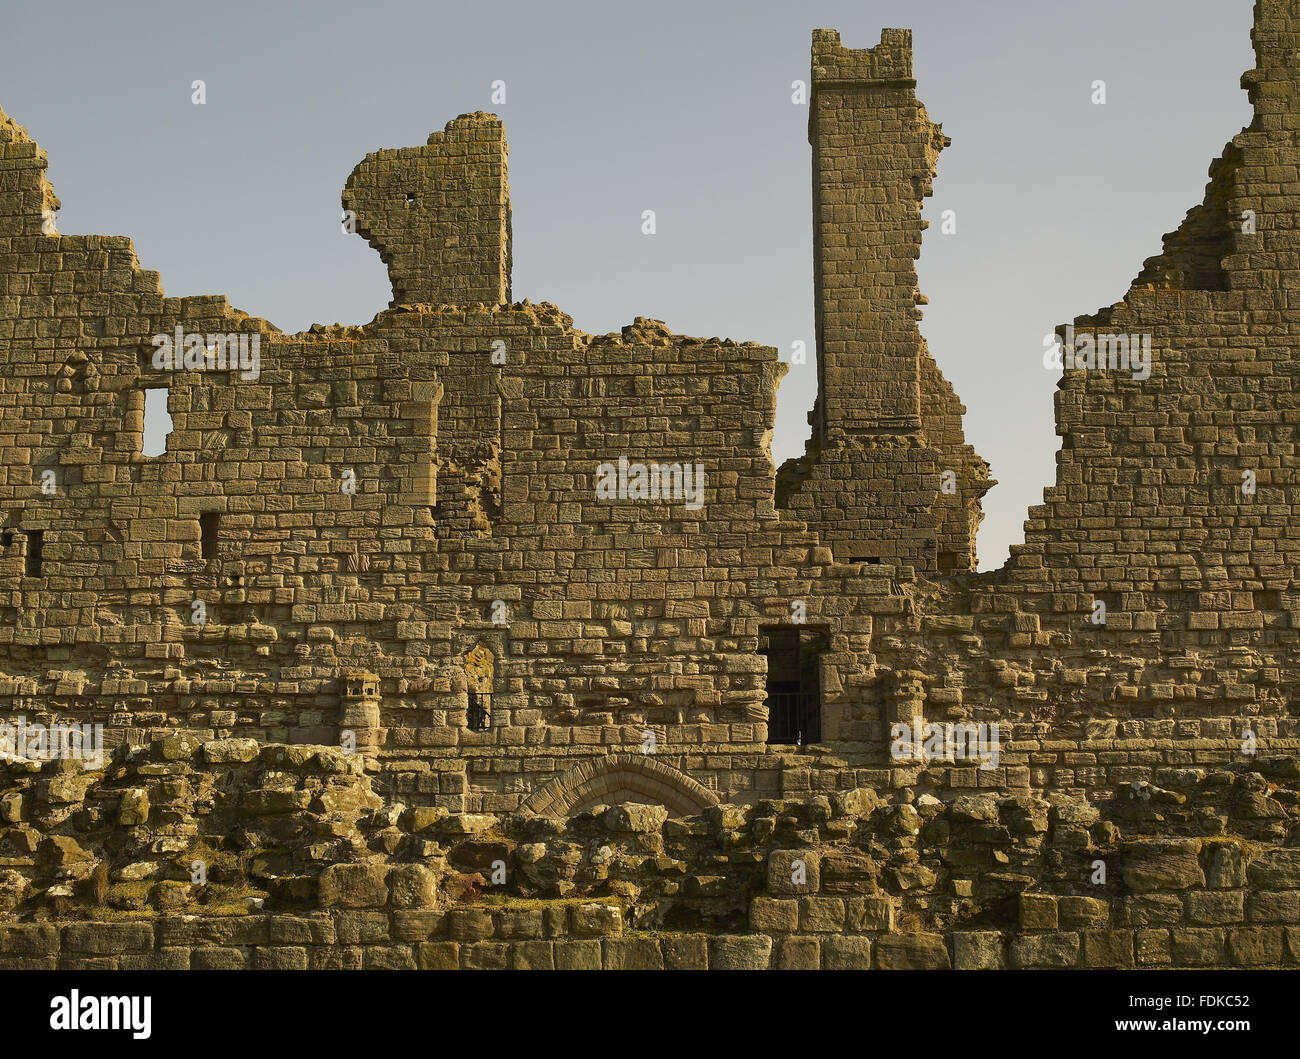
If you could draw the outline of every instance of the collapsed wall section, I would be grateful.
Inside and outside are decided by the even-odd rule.
[[[1297,761],[1160,770],[1157,785],[1134,783],[1096,806],[1060,794],[970,792],[945,800],[860,788],[841,771],[824,793],[763,799],[748,807],[710,801],[697,786],[692,811],[675,819],[663,805],[596,802],[556,816],[459,814],[380,801],[365,775],[335,747],[262,746],[251,740],[199,741],[179,734],[121,750],[90,771],[22,763],[0,764],[0,819],[9,848],[0,875],[0,969],[538,968],[636,969],[1295,967],[1300,961],[1300,852],[1287,842],[1297,823]]]

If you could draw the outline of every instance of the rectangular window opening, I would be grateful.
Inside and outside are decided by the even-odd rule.
[[[32,530],[27,532],[27,546],[25,560],[25,574],[30,577],[42,577],[43,557],[43,530]]]
[[[173,428],[173,422],[168,410],[168,389],[164,387],[144,389],[143,432],[142,436],[141,455],[145,457],[154,457],[162,455],[166,452],[168,438]]]
[[[763,628],[760,632],[765,644],[759,651],[767,657],[768,667],[766,682],[768,717],[768,744],[802,745],[821,740],[820,656],[826,648],[826,633],[803,626],[783,625]]]
[[[219,513],[211,512],[206,512],[199,515],[201,557],[205,560],[213,560],[217,558],[217,551],[220,517]]]

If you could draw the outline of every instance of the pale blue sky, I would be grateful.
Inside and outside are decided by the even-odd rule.
[[[835,27],[848,47],[874,46],[882,26],[913,28],[919,96],[954,143],[941,157],[919,273],[930,303],[923,328],[936,359],[967,405],[966,432],[1001,483],[986,497],[981,566],[999,566],[1054,473],[1053,376],[1042,368],[1042,338],[1058,324],[1118,300],[1165,234],[1202,198],[1209,163],[1251,116],[1238,76],[1251,67],[1251,0],[987,0],[806,0],[800,3],[681,2],[309,3],[122,3],[6,0],[0,16],[7,56],[0,70],[0,103],[49,153],[61,232],[130,235],[144,267],[161,271],[168,295],[227,293],[234,305],[292,332],[316,323],[367,323],[391,298],[380,258],[359,237],[340,234],[340,190],[356,161],[375,148],[417,145],[459,113],[481,109],[500,113],[509,139],[514,233],[514,297],[556,302],[587,332],[614,331],[640,314],[661,319],[678,333],[759,341],[782,349],[813,336],[807,109],[790,103],[790,82],[807,77],[811,29]],[[812,361],[783,382],[775,446],[777,461],[801,451],[816,383]],[[939,214],[957,210],[957,235],[939,234]],[[657,211],[658,235],[640,235],[642,210]],[[207,81],[207,105],[190,104],[193,79]],[[1095,79],[1107,81],[1107,105],[1089,102]],[[491,82],[506,81],[506,105],[491,105]]]

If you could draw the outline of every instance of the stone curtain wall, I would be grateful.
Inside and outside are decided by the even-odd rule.
[[[1210,717],[1207,753],[1249,730],[1284,750],[1296,644],[1289,546],[1286,348],[1243,355],[1274,337],[1244,300],[1286,296],[1244,291],[1135,290],[1111,322],[1127,332],[1147,328],[1160,308],[1152,378],[1141,383],[1114,371],[1067,371],[1061,394],[1061,479],[1005,571],[932,583],[924,577],[968,568],[988,468],[961,438],[962,407],[915,330],[919,208],[942,138],[913,96],[908,35],[891,31],[877,50],[849,51],[825,33],[815,39],[812,126],[823,340],[822,385],[810,456],[774,475],[769,444],[781,367],[770,347],[684,338],[644,318],[615,335],[587,336],[554,306],[508,305],[509,229],[502,126],[486,114],[457,119],[422,148],[376,152],[354,171],[343,199],[388,263],[399,304],[363,328],[321,328],[289,337],[213,298],[168,300],[124,240],[45,234],[52,199],[37,146],[7,119],[7,214],[3,332],[10,348],[5,447],[19,455],[0,476],[0,585],[10,600],[0,656],[13,713],[103,721],[112,739],[137,739],[176,723],[199,735],[317,743],[339,740],[344,673],[374,672],[380,704],[374,743],[383,789],[452,809],[507,811],[584,760],[640,748],[650,732],[664,761],[722,795],[746,800],[782,790],[785,755],[768,752],[762,628],[801,623],[826,639],[820,666],[822,737],[839,759],[866,769],[889,764],[888,724],[913,717],[1025,725],[1026,738],[1075,744],[1086,762],[1091,722],[1159,721],[1150,731],[1195,742]],[[258,336],[260,374],[156,370],[150,339],[176,330]],[[701,503],[597,498],[597,470],[620,461],[700,466],[706,478]],[[844,411],[881,380],[875,338],[852,330],[864,304],[888,324],[900,410],[871,426]],[[164,456],[140,455],[143,391],[166,385],[173,428]],[[489,726],[473,728],[464,659],[477,648],[493,657]],[[1240,139],[1240,174],[1264,170],[1285,136],[1262,119]],[[863,538],[833,497],[872,481],[857,497],[890,538]],[[1041,754],[1034,781],[1088,789],[1096,775]],[[1197,334],[1216,323],[1200,354],[1166,350],[1175,308]],[[1259,493],[1247,499],[1222,480],[1244,460],[1259,462]],[[884,204],[874,228],[836,204],[861,192]],[[875,144],[885,110],[907,126],[902,144]],[[215,554],[204,556],[199,516],[216,516]],[[31,571],[30,534],[42,533],[40,576]],[[473,296],[437,284],[477,275]],[[875,267],[873,254],[909,262],[902,272]],[[928,526],[919,538],[899,517],[906,510]],[[1089,620],[1099,599],[1109,607],[1104,626]],[[1204,264],[1152,271],[1204,275]],[[449,296],[480,304],[409,304]]]
[[[757,653],[763,623],[789,623],[796,603],[810,625],[828,630],[827,730],[875,726],[859,738],[880,758],[880,707],[849,690],[867,663],[871,611],[898,608],[897,572],[870,578],[834,566],[815,536],[775,512],[769,436],[780,369],[772,348],[681,338],[644,319],[614,336],[587,337],[553,306],[405,307],[364,328],[328,328],[288,337],[211,299],[121,298],[116,316],[64,338],[36,336],[50,302],[26,293],[12,298],[14,347],[31,346],[32,366],[4,383],[16,393],[7,446],[43,439],[5,491],[10,555],[0,580],[21,601],[1,635],[14,714],[102,722],[116,741],[178,723],[204,737],[235,735],[269,741],[336,742],[342,675],[355,667],[375,671],[383,699],[379,753],[393,789],[453,808],[506,810],[581,758],[639,746],[652,730],[666,758],[723,791],[776,790],[780,761],[765,761],[764,661]],[[262,346],[259,377],[154,369],[150,339],[184,331],[257,333]],[[597,499],[597,468],[618,461],[699,465],[705,474],[701,503]],[[471,731],[463,659],[481,643],[496,657],[491,727]],[[142,391],[166,386],[173,429],[162,457],[140,455]],[[79,285],[158,288],[121,241]],[[67,237],[32,235],[33,266],[68,267]],[[53,365],[82,351],[96,371],[93,386],[82,369],[61,392]],[[11,255],[17,290],[55,284]],[[25,550],[28,532],[44,532],[42,574],[30,575]],[[203,557],[199,515],[218,515],[215,555]],[[475,117],[448,127],[494,138],[500,126]],[[45,467],[55,472],[53,493],[39,488]],[[69,303],[69,312],[90,313],[99,302]],[[195,600],[204,603],[205,623],[192,622]]]
[[[921,206],[946,139],[916,99],[908,32],[887,29],[876,49],[845,49],[833,30],[814,33],[810,125],[820,383],[806,455],[775,470],[770,447],[782,364],[770,346],[681,336],[645,317],[611,335],[586,335],[557,306],[513,302],[505,132],[493,115],[462,115],[421,147],[378,150],[357,165],[342,195],[348,220],[388,264],[394,303],[367,325],[286,334],[214,297],[168,299],[125,237],[59,235],[44,153],[17,123],[0,120],[0,718],[101,724],[116,754],[104,771],[15,763],[0,770],[0,905],[28,923],[0,929],[5,960],[256,965],[1126,965],[1285,965],[1293,962],[1291,831],[1299,743],[1292,318],[1297,10],[1280,0],[1256,8],[1258,68],[1244,77],[1256,116],[1213,166],[1207,196],[1115,307],[1075,321],[1075,334],[1151,336],[1150,378],[1123,367],[1065,367],[1057,401],[1059,470],[1006,568],[976,575],[973,543],[990,469],[964,440],[961,403],[917,331]],[[786,667],[816,672],[821,732],[813,745],[770,745],[766,648],[794,630],[821,650]],[[889,726],[929,722],[999,725],[999,759],[983,769],[896,753]],[[179,330],[209,342],[256,341],[257,365],[158,367],[154,339]],[[689,465],[697,492],[650,498],[602,491],[609,474]],[[172,427],[164,455],[142,455],[146,392],[165,388]],[[789,893],[771,871],[799,851],[821,880]]]

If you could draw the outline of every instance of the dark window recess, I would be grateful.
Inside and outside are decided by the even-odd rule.
[[[211,560],[217,558],[217,548],[220,517],[218,513],[201,513],[199,517],[201,558],[205,560]]]
[[[821,740],[820,654],[825,648],[825,634],[815,630],[792,626],[778,626],[762,630],[768,644],[761,652],[767,656],[768,670],[766,686],[768,713],[768,744],[801,745]]]
[[[34,577],[42,577],[43,553],[43,530],[33,530],[27,532],[27,547],[25,561],[25,571],[27,576]]]
[[[468,727],[474,731],[485,731],[489,728],[491,698],[490,694],[479,692],[471,687],[468,691]]]
[[[5,530],[0,533],[0,546],[7,548],[11,546],[13,542],[13,532],[10,530]]]
[[[879,556],[859,556],[850,558],[850,563],[862,563],[880,565],[882,560]]]

